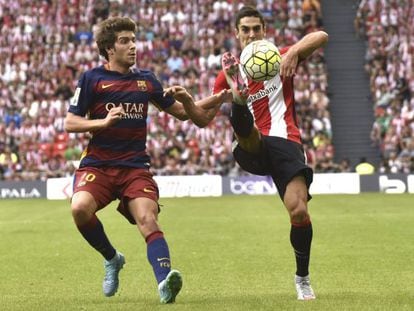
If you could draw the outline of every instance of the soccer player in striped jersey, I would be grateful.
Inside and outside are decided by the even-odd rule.
[[[146,152],[147,116],[149,104],[155,104],[159,110],[163,110],[181,120],[191,119],[195,124],[201,127],[206,126],[216,114],[213,107],[232,97],[228,90],[195,103],[192,97],[184,88],[177,86],[164,90],[154,74],[150,71],[139,69],[134,66],[137,58],[135,45],[137,26],[130,18],[114,17],[104,21],[97,27],[96,40],[99,52],[107,60],[106,64],[84,72],[79,81],[65,120],[65,128],[67,132],[91,132],[91,139],[81,158],[80,165],[75,174],[74,183],[74,192],[71,202],[71,209],[75,224],[86,241],[104,257],[105,276],[103,283],[104,296],[112,296],[117,292],[119,283],[119,273],[125,262],[124,255],[115,249],[109,240],[96,213],[114,200],[119,199],[118,211],[126,217],[131,224],[136,224],[147,245],[147,258],[153,269],[158,285],[161,303],[173,303],[182,285],[182,277],[179,271],[171,269],[171,261],[168,245],[157,221],[159,209],[159,192],[150,170],[150,158]]]
[[[321,30],[308,34],[292,46],[280,49],[282,56],[280,74],[267,81],[257,82],[248,80],[240,68],[236,57],[228,53],[224,54],[222,59],[223,69],[219,74],[215,82],[214,93],[219,94],[222,90],[230,88],[233,92],[232,107],[230,119],[236,138],[234,145],[233,152],[235,159],[244,170],[257,175],[270,175],[289,214],[291,223],[290,238],[296,260],[295,286],[297,291],[297,299],[302,300],[315,299],[315,295],[310,283],[309,274],[309,263],[312,235],[312,226],[307,204],[310,199],[309,188],[313,178],[313,173],[311,168],[307,166],[296,117],[293,84],[293,77],[299,62],[304,60],[316,50],[324,45],[328,39],[328,35]],[[235,33],[242,49],[252,41],[264,39],[266,32],[264,18],[256,8],[245,6],[236,14]]]

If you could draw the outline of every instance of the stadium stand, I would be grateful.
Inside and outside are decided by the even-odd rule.
[[[138,22],[137,46],[139,57],[137,66],[153,70],[165,86],[177,84],[185,86],[197,99],[210,95],[216,74],[220,67],[220,56],[226,50],[239,53],[233,34],[233,13],[240,4],[236,1],[148,1],[124,0],[12,1],[0,0],[0,118],[0,180],[31,180],[72,175],[76,161],[87,143],[88,134],[65,134],[63,128],[65,113],[80,73],[102,63],[96,52],[93,40],[93,32],[97,23],[109,16],[121,15],[128,16]],[[155,108],[149,111],[148,138],[148,151],[152,157],[154,173],[158,175],[189,174],[202,174],[239,175],[243,173],[234,162],[231,153],[232,132],[228,119],[229,105],[223,105],[219,114],[208,127],[199,130],[190,122],[178,122],[164,113],[156,113]],[[322,49],[298,68],[295,94],[301,129],[309,164],[318,172],[348,171],[348,166],[333,163],[334,148],[331,142],[332,134],[327,93],[328,81]],[[280,0],[254,2],[266,18],[268,35],[279,46],[290,45],[308,32],[323,27],[320,1]],[[398,109],[378,109],[376,113],[399,114],[400,118],[413,120],[413,105],[402,85],[387,85],[387,90],[399,90],[396,100],[406,103]],[[405,135],[398,148],[398,156],[404,151],[413,153],[412,126],[408,130],[393,118],[397,132]],[[374,36],[375,26],[361,3],[360,22],[368,27],[367,38]],[[400,60],[410,58],[410,41],[399,46]],[[388,65],[395,75],[403,69],[400,63]],[[399,34],[396,30],[389,30],[387,42]],[[370,72],[376,72],[376,61],[370,61]],[[373,87],[382,80],[373,78]],[[414,85],[412,79],[400,82]],[[385,95],[378,91],[378,99]]]
[[[412,95],[414,91],[414,42],[412,38],[414,31],[414,7],[411,0],[403,0],[399,1],[393,0],[362,0],[359,4],[354,24],[357,34],[366,40],[367,45],[365,68],[370,78],[370,89],[375,121],[372,127],[371,138],[373,143],[381,148],[382,162],[378,172],[385,173],[409,173],[414,171],[414,99]]]

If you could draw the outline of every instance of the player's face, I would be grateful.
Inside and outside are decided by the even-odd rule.
[[[240,40],[241,50],[248,44],[253,41],[260,40],[264,38],[265,33],[265,29],[261,23],[260,18],[256,17],[242,17],[236,30],[236,38]]]
[[[136,38],[134,33],[129,31],[122,31],[117,34],[117,39],[115,43],[113,50],[112,48],[113,56],[112,60],[121,66],[126,67],[130,67],[135,64],[136,58],[136,46],[135,44]]]

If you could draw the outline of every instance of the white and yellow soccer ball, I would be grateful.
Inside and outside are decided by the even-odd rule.
[[[243,49],[240,58],[240,63],[244,72],[249,79],[255,81],[265,81],[269,80],[274,77],[279,73],[279,69],[281,60],[281,56],[279,51],[277,47],[272,43],[266,40],[258,40],[250,43]]]

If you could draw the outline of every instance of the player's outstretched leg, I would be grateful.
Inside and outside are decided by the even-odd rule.
[[[310,280],[309,275],[302,277],[295,275],[295,283],[297,294],[297,299],[300,300],[312,300],[316,298],[316,297],[310,283]]]
[[[176,270],[171,270],[163,281],[161,281],[158,287],[160,298],[161,303],[174,303],[176,297],[180,291],[182,287],[182,277],[180,272]]]
[[[240,146],[245,151],[256,154],[261,152],[263,146],[260,132],[254,124],[254,118],[247,105],[248,93],[248,88],[243,79],[240,72],[239,59],[229,52],[225,52],[222,57],[222,66],[225,77],[233,95],[230,117],[230,122],[233,128]]]
[[[243,145],[243,149],[249,152],[253,150],[258,153],[261,144],[259,138],[258,132],[254,130],[254,119],[247,105],[248,89],[243,80],[240,74],[239,61],[235,56],[228,52],[225,52],[222,57],[222,67],[228,84],[232,92],[233,102],[230,115],[230,121],[239,142]],[[254,141],[253,146],[249,146],[251,141]],[[246,142],[242,142],[241,140],[246,140]]]
[[[239,65],[239,60],[233,55],[229,52],[225,52],[222,57],[222,67],[225,74],[226,80],[232,92],[233,96],[233,102],[240,105],[246,105],[247,103],[248,90],[240,74]]]
[[[119,284],[119,272],[123,267],[125,263],[125,259],[123,254],[116,252],[115,257],[110,260],[104,260],[105,276],[103,282],[103,292],[105,296],[109,297],[114,295],[117,291]]]

